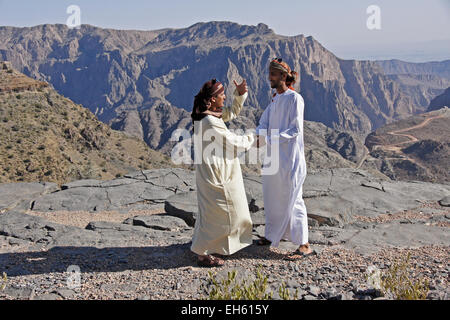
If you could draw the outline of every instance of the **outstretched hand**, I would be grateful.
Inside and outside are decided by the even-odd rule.
[[[239,84],[235,81],[237,80],[233,80],[237,90],[238,90],[239,95],[242,95],[246,93],[247,92],[248,92],[247,84],[245,79],[244,79],[241,84]]]

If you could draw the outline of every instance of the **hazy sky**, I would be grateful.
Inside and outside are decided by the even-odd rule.
[[[311,35],[336,54],[359,57],[372,54],[377,55],[414,54],[415,50],[427,55],[450,58],[450,0],[276,0],[225,0],[221,1],[189,0],[174,0],[168,1],[138,0],[119,1],[91,0],[72,1],[60,0],[0,0],[0,26],[31,26],[47,23],[65,23],[69,15],[66,12],[68,6],[74,4],[81,8],[81,23],[117,29],[128,29],[151,30],[165,28],[183,28],[195,23],[215,20],[236,22],[242,24],[256,25],[261,22],[265,23],[277,33],[284,35]],[[365,24],[370,15],[365,12],[369,5],[377,5],[381,11],[381,30],[369,30]]]

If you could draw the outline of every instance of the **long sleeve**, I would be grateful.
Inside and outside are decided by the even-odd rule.
[[[211,127],[213,131],[212,133],[214,136],[216,141],[219,143],[222,143],[218,141],[223,141],[227,148],[233,148],[235,147],[240,148],[246,151],[251,148],[255,141],[255,137],[253,133],[246,134],[242,135],[238,135],[228,130],[223,121],[219,120],[214,120],[209,123],[211,123]]]
[[[296,137],[303,132],[304,101],[301,96],[297,96],[294,100],[291,106],[289,113],[289,118],[290,120],[287,129],[283,130],[278,134],[274,134],[268,133],[267,139],[270,144],[278,140],[280,144],[288,141],[288,140]]]
[[[223,111],[222,119],[225,123],[234,119],[239,115],[243,108],[243,105],[248,96],[248,95],[247,91],[244,95],[239,95],[237,88],[234,92],[233,97],[234,95],[233,102],[231,106],[232,107],[225,107]]]
[[[256,129],[256,134],[265,136],[268,134],[267,132],[269,124],[269,114],[270,104],[265,110],[262,115],[260,119],[258,127]]]

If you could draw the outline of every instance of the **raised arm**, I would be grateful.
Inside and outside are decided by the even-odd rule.
[[[223,121],[226,122],[230,121],[236,118],[242,110],[243,109],[243,105],[248,96],[248,92],[247,87],[246,80],[242,80],[244,81],[240,84],[238,84],[235,80],[234,83],[236,87],[236,88],[233,94],[233,102],[231,106],[231,107],[224,108],[222,118]]]

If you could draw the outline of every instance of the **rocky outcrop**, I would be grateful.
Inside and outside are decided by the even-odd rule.
[[[36,90],[41,90],[50,86],[48,83],[41,81],[37,81],[30,78],[16,71],[12,66],[11,62],[7,61],[0,61],[0,93],[17,93],[25,91]]]
[[[195,187],[192,180],[192,173],[179,169],[162,169],[154,171],[146,171],[138,172],[127,175],[123,178],[108,181],[88,180],[77,181],[63,185],[61,190],[41,197],[33,202],[32,206],[32,210],[43,212],[67,210],[78,210],[94,212],[118,210],[124,212],[128,211],[161,207],[167,198],[174,194],[191,190]]]
[[[449,107],[450,109],[450,87],[448,87],[445,91],[445,92],[440,95],[435,97],[430,103],[428,110],[428,111],[432,111],[440,109],[444,107]]]
[[[4,213],[0,215],[0,235],[34,243],[43,243],[49,245],[71,244],[76,245],[112,244],[116,245],[138,241],[144,242],[154,237],[165,237],[169,242],[171,238],[188,241],[194,227],[198,209],[194,173],[181,169],[162,169],[137,172],[124,178],[107,181],[83,180],[64,185],[60,190],[55,185],[37,184],[24,184],[0,185],[1,190],[10,190],[16,195],[13,203],[7,193],[1,191],[0,205]],[[432,244],[435,240],[441,243],[449,243],[450,239],[444,235],[446,230],[423,224],[414,224],[409,230],[407,225],[398,225],[396,221],[384,227],[396,230],[390,238],[383,238],[377,231],[359,223],[359,219],[375,219],[379,217],[417,208],[421,203],[441,201],[442,206],[446,205],[446,197],[450,196],[450,186],[420,182],[413,183],[392,181],[375,177],[364,171],[353,169],[313,170],[307,177],[304,187],[304,198],[308,212],[313,242],[320,243],[341,243],[353,248],[361,247],[362,252],[368,251],[374,241],[382,241],[387,244],[394,244],[397,239],[402,239],[397,245],[404,246],[416,244],[421,241]],[[37,216],[30,216],[25,213],[71,211],[88,211],[93,212],[115,211],[126,213],[136,210],[149,210],[157,208],[165,208],[165,214],[136,217],[124,219],[123,223],[94,221],[84,229],[51,223]],[[244,175],[244,181],[247,197],[254,224],[255,237],[262,236],[265,224],[261,177]],[[415,241],[409,243],[414,234]],[[436,235],[429,238],[428,233]],[[372,228],[379,228],[374,223]],[[354,240],[356,236],[361,242]]]

